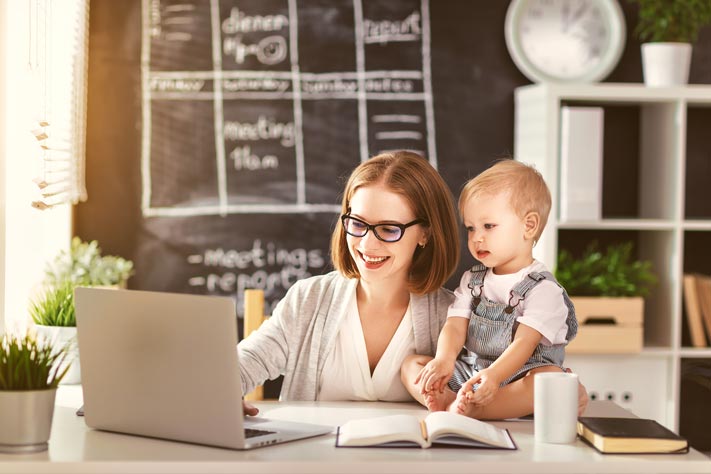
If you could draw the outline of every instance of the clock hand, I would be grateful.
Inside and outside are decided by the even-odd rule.
[[[562,32],[565,33],[569,29],[570,21],[570,3],[566,1],[561,4],[562,24]]]
[[[589,4],[585,3],[580,6],[580,7],[572,16],[570,19],[570,23],[573,24],[577,22],[578,20],[588,8]]]

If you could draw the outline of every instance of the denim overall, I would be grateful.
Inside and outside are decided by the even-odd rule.
[[[532,272],[514,286],[510,293],[508,304],[492,302],[482,294],[487,267],[476,264],[471,270],[472,275],[468,286],[472,292],[471,315],[465,346],[467,353],[456,361],[453,375],[449,382],[449,387],[456,392],[461,388],[462,384],[472,377],[475,373],[488,367],[503,353],[513,340],[515,328],[519,325],[516,321],[517,315],[515,309],[525,298],[529,291],[542,281],[549,280],[558,284],[551,272]],[[502,382],[503,386],[523,376],[532,369],[544,366],[556,366],[562,369],[565,355],[565,344],[558,344],[550,346],[539,343],[526,363],[510,377]],[[566,321],[567,327],[566,341],[570,342],[576,335],[578,326],[573,304],[563,288],[563,297],[568,310]]]

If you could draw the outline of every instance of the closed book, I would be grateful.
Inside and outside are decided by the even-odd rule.
[[[416,447],[427,448],[438,445],[477,448],[488,448],[516,450],[516,446],[508,431],[491,424],[449,412],[432,412],[422,420],[412,415],[394,415],[365,419],[352,420],[338,427],[336,447]]]
[[[706,335],[710,341],[711,339],[711,276],[703,275],[696,275],[697,291],[697,295],[699,302],[702,318],[706,328]]]
[[[688,452],[688,441],[651,419],[631,418],[581,417],[578,421],[577,429],[580,436],[598,450],[603,453],[683,453]]]
[[[684,304],[693,347],[706,347],[706,338],[704,331],[702,317],[702,312],[699,295],[699,289],[697,283],[699,276],[694,274],[683,274],[683,282]]]

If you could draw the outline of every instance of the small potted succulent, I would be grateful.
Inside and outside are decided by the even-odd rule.
[[[599,249],[597,243],[593,241],[579,258],[575,258],[570,252],[563,250],[559,253],[556,271],[556,278],[570,296],[575,308],[578,321],[580,325],[578,335],[568,347],[568,352],[594,353],[637,352],[642,349],[644,302],[644,297],[648,295],[657,278],[652,269],[651,262],[633,259],[633,244],[630,242],[608,246],[605,252]]]
[[[658,87],[684,85],[688,83],[692,45],[696,41],[699,30],[711,22],[711,0],[630,0],[639,4],[638,24],[635,31],[642,43],[642,59],[645,85]]]
[[[67,366],[61,367],[66,354],[62,347],[57,347],[42,338],[36,338],[28,333],[18,336],[5,333],[0,340],[0,428],[0,452],[11,453],[27,453],[47,450],[50,434],[57,386],[68,370]]]

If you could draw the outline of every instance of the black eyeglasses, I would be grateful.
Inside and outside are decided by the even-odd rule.
[[[345,232],[350,235],[356,237],[364,237],[370,229],[372,230],[376,238],[384,242],[392,243],[400,240],[403,236],[406,228],[425,222],[421,219],[416,219],[406,224],[402,224],[388,223],[371,225],[360,219],[344,214],[341,219]]]

